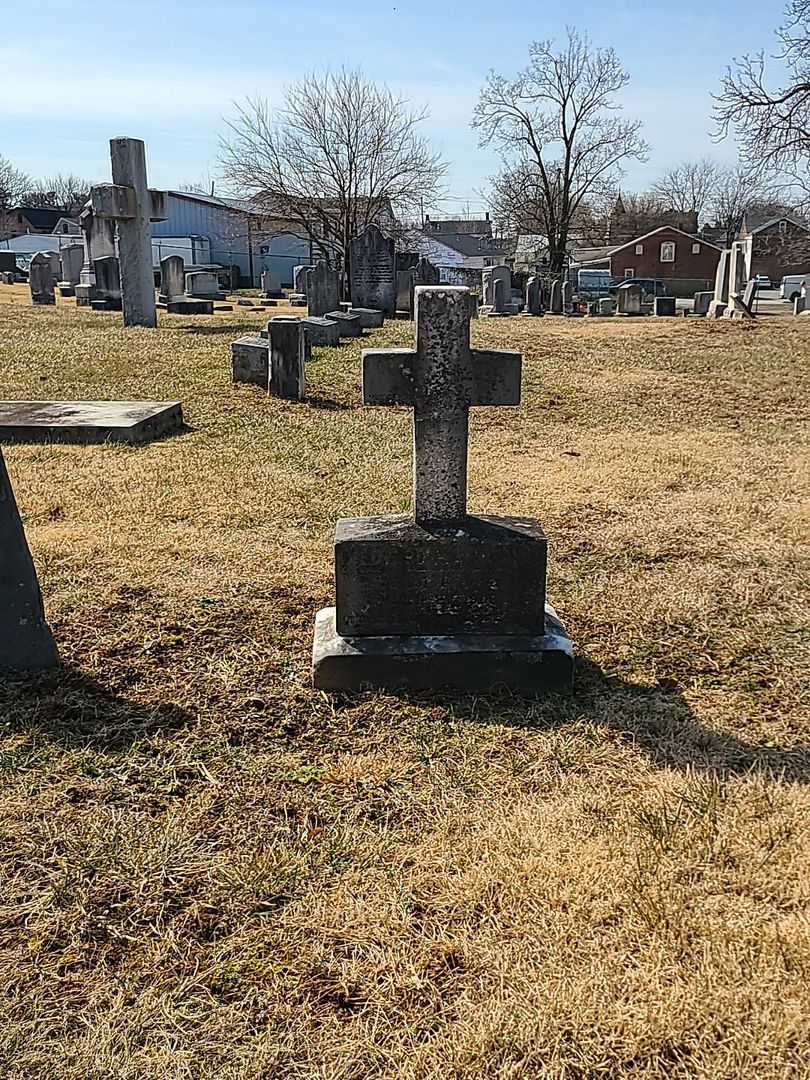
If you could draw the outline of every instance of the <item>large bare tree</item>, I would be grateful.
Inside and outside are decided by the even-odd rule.
[[[706,157],[693,161],[685,161],[668,169],[653,185],[651,191],[658,198],[665,208],[682,213],[696,213],[700,219],[711,209],[717,186],[720,170],[717,164]]]
[[[249,201],[268,217],[285,220],[334,266],[342,267],[350,281],[350,242],[371,222],[393,230],[393,217],[414,215],[423,202],[429,205],[437,194],[446,167],[418,130],[427,113],[409,109],[406,102],[385,87],[369,82],[359,71],[345,70],[307,77],[287,88],[283,106],[275,113],[266,101],[251,98],[239,108],[222,143],[220,162],[232,194]]]
[[[496,194],[512,193],[520,221],[534,221],[535,230],[548,238],[550,272],[558,273],[564,268],[569,236],[580,210],[588,201],[602,199],[615,190],[626,160],[646,160],[648,149],[640,134],[641,122],[623,119],[618,113],[617,94],[630,81],[613,49],[593,47],[586,35],[569,28],[566,41],[557,52],[553,41],[535,42],[529,46],[529,65],[512,80],[492,72],[480,94],[473,121],[482,145],[494,145],[500,150],[504,165],[500,180],[495,183]]]
[[[776,32],[781,45],[778,55],[786,73],[786,82],[780,86],[770,86],[767,80],[765,54],[761,51],[734,61],[723,77],[721,91],[716,97],[714,113],[718,137],[735,134],[742,161],[760,178],[767,173],[779,174],[798,186],[810,198],[810,24],[810,0],[791,0],[786,6],[783,25]]]

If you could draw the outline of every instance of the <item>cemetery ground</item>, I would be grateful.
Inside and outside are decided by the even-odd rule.
[[[314,352],[305,403],[285,402],[229,381],[229,343],[268,316],[246,308],[210,318],[161,317],[158,331],[121,328],[121,315],[0,303],[0,365],[4,397],[183,399],[187,431],[145,447],[14,446],[4,448],[64,665],[60,673],[0,685],[0,1075],[11,1078],[266,1078],[691,1077],[772,1079],[810,1074],[810,752],[807,747],[807,442],[810,336],[802,318],[758,321],[501,319],[473,323],[477,343],[524,351],[523,405],[472,411],[470,473],[471,509],[539,516],[550,538],[550,592],[578,653],[574,695],[528,701],[505,690],[475,697],[373,694],[331,699],[309,687],[314,611],[333,602],[331,541],[337,517],[406,511],[410,496],[410,410],[360,407],[358,342]],[[389,321],[365,345],[411,345],[413,324]]]

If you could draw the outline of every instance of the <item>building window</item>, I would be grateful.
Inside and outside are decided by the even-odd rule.
[[[660,261],[675,263],[675,258],[676,246],[674,242],[665,242],[661,244],[660,255]]]
[[[635,255],[643,255],[644,251],[643,244],[635,244]]]
[[[701,249],[701,245],[698,243],[693,243],[692,248],[692,253],[695,254],[699,254]]]
[[[780,234],[784,234],[787,231],[788,223],[786,220],[780,220],[778,226]]]
[[[634,268],[625,269],[624,274],[625,279],[634,277],[635,273]]]

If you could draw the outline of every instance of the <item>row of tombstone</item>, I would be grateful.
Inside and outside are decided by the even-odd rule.
[[[470,338],[471,301],[468,288],[450,286],[416,286],[414,295],[415,341],[411,349],[365,350],[362,356],[362,404],[369,406],[407,406],[413,410],[413,494],[410,514],[342,519],[337,522],[334,547],[336,604],[316,613],[312,657],[314,687],[327,691],[356,691],[365,687],[429,689],[447,687],[469,692],[502,684],[528,691],[569,688],[573,677],[573,647],[546,595],[547,539],[538,521],[525,517],[468,514],[467,503],[468,427],[470,407],[520,405],[522,358],[519,352],[472,349]],[[44,669],[58,664],[57,648],[46,621],[39,586],[7,474],[0,453],[0,669]],[[271,319],[268,328],[269,381],[296,385],[306,361],[306,341],[301,319]]]

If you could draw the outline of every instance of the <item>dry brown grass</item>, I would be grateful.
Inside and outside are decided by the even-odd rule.
[[[13,447],[6,452],[66,668],[41,682],[0,687],[0,1076],[28,1080],[348,1078],[796,1078],[810,1076],[810,753],[807,748],[808,336],[804,320],[726,326],[698,322],[480,321],[477,339],[524,350],[525,402],[518,410],[480,410],[473,419],[472,508],[540,515],[552,540],[551,594],[578,645],[577,689],[572,697],[530,702],[504,692],[472,698],[368,696],[332,701],[310,689],[308,664],[314,609],[331,601],[331,535],[337,516],[401,510],[409,503],[409,414],[359,408],[358,346],[317,353],[308,404],[283,403],[228,381],[228,343],[262,317],[245,309],[212,319],[164,319],[159,331],[122,330],[119,315],[0,306],[0,379],[4,397],[182,397],[191,431],[145,448]],[[411,326],[390,323],[373,341],[406,344]]]

